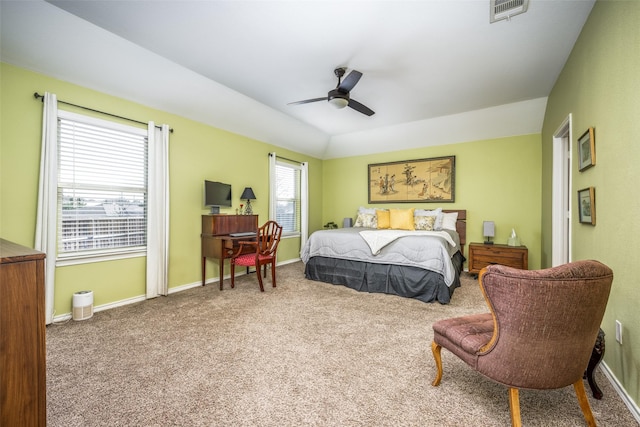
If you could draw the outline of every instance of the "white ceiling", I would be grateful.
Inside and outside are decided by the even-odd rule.
[[[489,24],[489,0],[359,1],[168,1],[40,1],[2,1],[2,61],[7,62],[320,158],[329,158],[520,134],[540,132],[547,98],[595,1],[591,0],[530,0],[529,11],[510,20]],[[377,112],[370,118],[349,108],[338,110],[323,102],[292,106],[289,102],[325,96],[338,83],[333,71],[338,65],[364,73],[350,96]]]

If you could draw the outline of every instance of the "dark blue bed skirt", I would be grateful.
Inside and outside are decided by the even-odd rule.
[[[415,267],[369,263],[358,261],[320,257],[312,257],[305,266],[305,278],[338,285],[343,285],[359,291],[391,294],[409,298],[414,298],[426,302],[437,301],[442,304],[448,304],[455,289],[460,286],[460,276],[465,258],[459,251],[452,258],[455,271],[455,281],[449,288],[444,282],[444,278],[441,274]]]

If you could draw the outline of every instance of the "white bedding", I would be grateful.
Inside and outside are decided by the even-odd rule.
[[[455,278],[455,273],[451,258],[459,249],[459,236],[455,232],[446,230],[439,232],[381,230],[357,228],[344,228],[342,229],[316,231],[310,236],[302,250],[301,255],[303,262],[307,263],[310,258],[316,256],[345,259],[372,263],[401,265],[417,267],[436,272],[442,275],[447,286],[451,286]],[[373,248],[369,246],[362,233],[375,243]]]
[[[366,230],[358,232],[360,235],[370,247],[373,255],[378,255],[383,247],[402,237],[415,236],[436,236],[445,239],[450,246],[455,247],[456,244],[448,232],[440,231],[419,231],[397,230],[392,230],[387,229],[383,230]]]

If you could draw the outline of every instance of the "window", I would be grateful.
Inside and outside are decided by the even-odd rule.
[[[269,218],[276,221],[283,226],[283,237],[300,237],[301,248],[306,241],[308,230],[308,164],[277,157],[273,151],[269,156],[270,196]]]
[[[147,129],[141,129],[62,111],[58,113],[58,181],[57,185],[58,233],[58,259],[64,259],[144,251],[146,246],[147,210]]]
[[[290,165],[276,164],[276,220],[283,228],[283,233],[300,233],[301,213],[300,169]]]

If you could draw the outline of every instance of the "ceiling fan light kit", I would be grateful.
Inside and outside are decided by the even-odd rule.
[[[329,96],[328,97],[328,101],[331,105],[337,109],[341,109],[347,107],[349,103],[349,99],[343,95],[341,94],[335,93],[337,94],[332,94],[331,92],[338,92],[334,90],[330,92]]]
[[[329,91],[326,97],[315,98],[289,103],[289,105],[294,105],[310,103],[320,101],[327,101],[333,106],[338,109],[342,109],[348,106],[357,111],[368,116],[375,114],[374,111],[362,104],[350,98],[350,92],[358,82],[362,76],[362,73],[356,70],[352,70],[343,81],[342,78],[346,72],[346,68],[342,67],[334,69],[334,73],[338,79],[338,84],[335,89]]]
[[[346,107],[348,105],[349,101],[343,98],[333,98],[329,100],[329,103],[337,109],[341,109]]]

